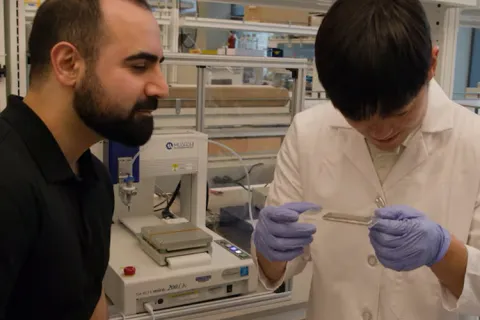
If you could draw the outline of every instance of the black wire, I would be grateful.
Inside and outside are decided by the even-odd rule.
[[[253,165],[252,165],[248,171],[248,174],[250,174],[254,168],[260,166],[265,165],[262,163],[258,163]],[[237,183],[241,181],[247,177],[247,176],[245,173],[242,177],[231,181],[233,181],[233,183]]]
[[[209,211],[209,184],[207,180],[206,189],[206,211]]]
[[[232,182],[237,185],[242,187],[244,190],[249,191],[250,191],[245,185],[239,182],[235,181]]]
[[[171,206],[172,206],[179,194],[181,186],[181,181],[179,181],[174,192],[168,202],[166,206],[167,207],[159,208],[158,207],[168,201],[166,200],[165,200],[154,207],[154,212],[158,212],[162,211],[164,217],[173,217],[172,213],[170,211]],[[209,185],[207,181],[206,192],[206,209],[208,212],[209,202]]]
[[[164,204],[168,201],[168,196],[167,199],[166,199],[159,203],[154,206],[154,209],[158,209],[158,207]]]
[[[170,209],[173,204],[178,196],[179,192],[180,192],[181,184],[181,180],[180,180],[177,185],[175,190],[168,202],[166,206],[163,210],[163,214],[170,214]]]

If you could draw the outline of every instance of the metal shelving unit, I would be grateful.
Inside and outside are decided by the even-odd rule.
[[[244,5],[257,5],[277,7],[303,8],[307,10],[323,11],[327,11],[328,9],[335,0],[278,0],[274,1],[270,0],[197,0],[200,2],[206,2],[229,3]],[[440,4],[451,7],[474,7],[478,6],[477,0],[424,0],[421,2],[427,3]]]
[[[197,131],[206,132],[205,124],[206,102],[205,69],[208,67],[245,67],[268,68],[278,68],[291,70],[296,73],[294,89],[292,94],[289,118],[291,119],[295,114],[303,110],[305,97],[305,84],[306,72],[309,67],[307,59],[299,59],[259,57],[249,57],[202,55],[195,55],[179,53],[166,53],[164,65],[181,66],[194,66],[197,70],[197,87],[196,110],[195,115],[196,119],[195,126]],[[269,125],[276,125],[281,119],[268,114],[265,116],[271,119]],[[255,121],[248,119],[249,124],[256,125]],[[221,119],[219,124],[223,123],[225,126],[225,120]],[[186,119],[184,126],[188,126],[188,119]],[[237,122],[231,124],[237,124]]]
[[[285,24],[277,24],[257,22],[241,21],[221,19],[200,18],[188,17],[180,19],[180,25],[184,27],[203,28],[246,31],[257,32],[275,33],[295,35],[306,36],[315,36],[318,30],[317,27],[302,26]]]
[[[295,69],[301,69],[308,68],[309,65],[307,59],[281,58],[259,57],[238,56],[216,55],[207,55],[195,54],[195,55],[183,53],[165,53],[165,60],[163,64],[168,65],[178,65],[218,67],[249,67],[272,68]]]
[[[164,51],[174,53],[178,52],[178,45],[179,31],[181,27],[250,31],[255,32],[266,32],[304,36],[315,36],[317,27],[313,27],[284,24],[275,24],[256,22],[247,22],[231,20],[187,17],[180,17],[179,5],[177,0],[170,1],[149,1],[155,7],[154,10],[158,23],[166,28],[168,44]],[[456,39],[454,33],[450,30],[455,30],[459,23],[457,16],[459,15],[459,8],[477,8],[477,0],[424,0],[430,18],[435,41],[442,48],[448,48],[446,53],[443,49],[442,63],[439,67],[437,78],[444,89],[450,94],[452,85],[450,80],[453,73],[453,65],[455,50],[453,49]],[[252,5],[292,8],[318,12],[326,12],[334,0],[279,0],[275,1],[267,0],[199,0],[199,2],[213,2],[229,4]],[[35,14],[35,8],[30,6],[26,12],[24,0],[1,0],[5,3],[8,15],[14,16],[19,23],[20,28],[10,28],[10,32],[22,33],[22,24],[32,20]],[[10,36],[10,42],[18,42],[10,46],[20,62],[13,65],[18,69],[22,69],[22,55],[25,48],[25,39],[20,35]],[[14,84],[12,88],[19,94],[24,94],[26,89],[26,81],[21,79],[13,79]],[[169,74],[169,80],[175,83],[176,75],[175,71]],[[477,20],[470,17],[462,21],[473,23]],[[13,75],[23,74],[23,70],[14,70]],[[167,2],[170,9],[165,9]],[[170,14],[162,14],[166,12]]]
[[[479,28],[480,28],[480,9],[465,9],[461,11],[460,16],[460,25],[464,27]]]

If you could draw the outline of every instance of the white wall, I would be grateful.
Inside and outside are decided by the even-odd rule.
[[[461,93],[465,92],[465,89],[468,85],[468,79],[470,67],[470,63],[472,36],[472,28],[460,27],[458,32],[457,43],[456,59],[455,64],[453,98],[456,99],[463,99],[464,97]]]

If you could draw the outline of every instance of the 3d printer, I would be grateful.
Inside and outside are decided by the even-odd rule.
[[[208,135],[193,131],[166,131],[154,135],[148,144],[140,150],[138,170],[132,170],[132,162],[137,159],[131,156],[119,156],[118,146],[109,144],[108,163],[117,165],[111,166],[118,181],[117,192],[121,202],[130,206],[130,211],[121,206],[117,206],[116,221],[112,227],[111,248],[111,258],[104,282],[106,294],[125,316],[144,312],[150,308],[157,310],[247,294],[256,291],[258,279],[254,262],[248,254],[205,227],[207,157]],[[153,209],[153,195],[156,177],[181,175],[180,201],[181,211],[173,217],[156,216]]]

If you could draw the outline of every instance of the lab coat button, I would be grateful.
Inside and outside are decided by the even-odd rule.
[[[362,315],[362,319],[365,320],[372,320],[372,314],[368,311],[364,311]]]
[[[373,267],[374,265],[375,267],[378,263],[378,261],[376,257],[374,256],[376,255],[369,255],[368,258],[368,264]]]

